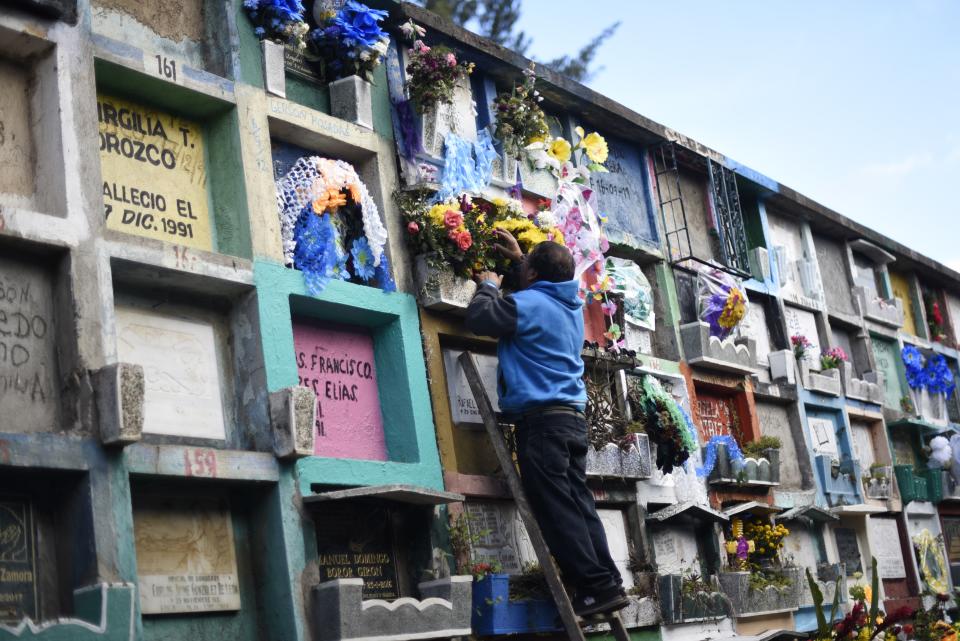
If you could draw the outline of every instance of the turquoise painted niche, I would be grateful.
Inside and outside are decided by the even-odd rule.
[[[417,304],[413,296],[400,292],[386,293],[378,289],[336,280],[330,281],[319,298],[307,294],[302,273],[271,261],[256,260],[254,266],[268,392],[298,385],[299,379],[294,346],[293,317],[367,328],[373,339],[379,396],[388,460],[376,461],[310,456],[297,462],[299,488],[302,495],[313,494],[312,484],[360,486],[403,483],[443,490],[443,481],[436,441],[422,348]]]

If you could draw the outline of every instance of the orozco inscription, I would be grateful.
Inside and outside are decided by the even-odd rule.
[[[99,126],[99,144],[103,177],[102,191],[108,228],[203,249],[212,249],[211,230],[206,183],[203,138],[199,124],[170,114],[100,94],[97,103]]]

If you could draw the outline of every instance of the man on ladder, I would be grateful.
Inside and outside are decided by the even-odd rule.
[[[511,233],[498,229],[498,250],[517,265],[516,293],[500,296],[501,276],[491,271],[477,275],[479,286],[467,310],[466,325],[473,333],[498,338],[498,394],[501,413],[516,426],[517,455],[523,487],[545,540],[567,583],[576,587],[572,601],[575,614],[584,617],[611,613],[628,606],[620,574],[609,552],[605,533],[586,480],[585,463],[588,444],[584,410],[586,401],[581,352],[585,333],[578,281],[574,280],[574,260],[567,247],[550,241],[539,244],[525,257]]]

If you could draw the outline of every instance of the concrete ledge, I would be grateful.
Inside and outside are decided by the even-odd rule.
[[[314,435],[316,416],[316,396],[312,390],[301,386],[293,386],[271,393],[269,399],[270,422],[272,427],[274,452],[277,457],[283,459],[300,458],[314,454]]]
[[[399,641],[469,635],[471,631],[472,576],[455,576],[419,584],[422,600],[405,597],[389,602],[377,599],[362,600],[363,578],[338,579],[325,582],[313,587],[313,617],[316,639],[320,641]]]
[[[641,479],[650,478],[652,474],[651,457],[648,434],[634,434],[634,442],[625,449],[611,443],[600,449],[588,448],[586,462],[586,472],[589,477],[615,477],[635,479]]]
[[[681,325],[680,330],[684,353],[689,364],[735,373],[746,374],[754,372],[757,368],[755,356],[755,339],[737,339],[730,337],[722,341],[716,337],[710,335],[709,325],[701,321]]]
[[[95,389],[101,438],[105,445],[124,445],[141,440],[144,415],[144,398],[145,386],[143,366],[126,363],[118,363],[103,367],[95,373]]]
[[[279,466],[271,453],[215,449],[206,447],[170,445],[153,445],[140,442],[129,446],[124,451],[126,468],[131,475],[202,478],[229,481],[258,482],[276,482],[279,478]]]
[[[882,405],[884,400],[883,372],[867,373],[864,379],[854,378],[852,363],[846,362],[843,366],[841,372],[844,393],[846,397],[875,404]]]
[[[101,584],[80,588],[74,591],[74,609],[77,617],[64,617],[40,623],[25,618],[15,626],[0,625],[0,641],[19,639],[35,639],[47,641],[134,641],[134,585],[126,583],[110,584]]]

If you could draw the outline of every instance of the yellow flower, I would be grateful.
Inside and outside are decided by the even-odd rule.
[[[546,141],[547,137],[546,133],[542,134],[538,134],[530,137],[526,140],[527,145]]]
[[[547,153],[552,157],[560,162],[567,162],[571,156],[571,146],[569,142],[562,138],[557,138],[548,146]]]
[[[581,144],[585,150],[588,157],[592,162],[598,163],[602,163],[606,161],[608,156],[608,145],[604,138],[596,132],[592,132],[582,139]]]
[[[450,205],[443,203],[432,206],[428,213],[428,217],[432,225],[441,228],[444,226],[444,215],[451,207]]]
[[[866,603],[870,603],[872,600],[872,586],[864,586],[864,599]]]

